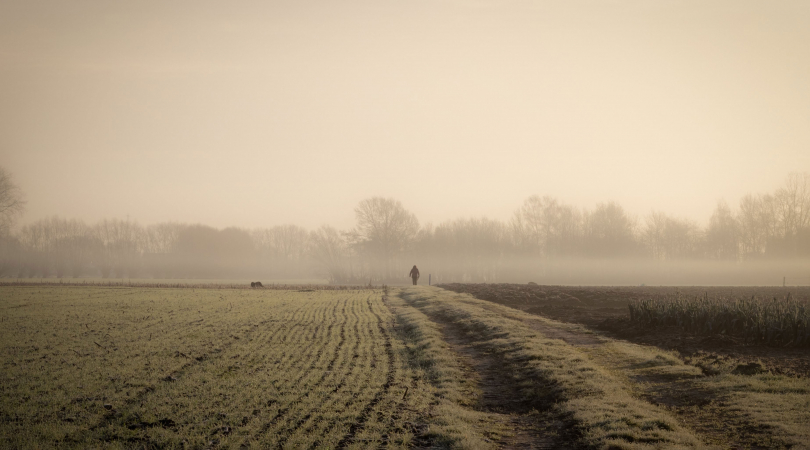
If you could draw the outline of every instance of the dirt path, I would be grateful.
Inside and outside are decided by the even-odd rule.
[[[487,413],[498,423],[503,425],[507,430],[504,434],[484,433],[502,449],[546,449],[561,448],[553,436],[559,433],[559,429],[562,425],[547,414],[541,412],[521,396],[508,373],[503,370],[503,365],[494,357],[480,350],[449,323],[437,322],[440,326],[445,341],[457,355],[468,376],[474,381],[481,393],[476,404],[476,409]]]
[[[542,320],[537,319],[512,316],[504,313],[503,309],[493,305],[483,305],[482,307],[488,311],[503,315],[522,322],[531,328],[541,333],[548,338],[562,340],[570,345],[581,347],[589,347],[601,345],[607,341],[594,334],[587,334],[581,331],[572,331],[557,327],[550,326]]]
[[[648,402],[667,408],[675,414],[683,425],[693,430],[708,444],[730,446],[730,448],[748,448],[752,449],[783,448],[784,444],[770,434],[768,429],[748,421],[740,411],[729,410],[722,395],[700,388],[691,377],[674,378],[670,375],[659,375],[648,373],[634,375],[627,377],[638,394]],[[584,331],[568,330],[562,325],[550,325],[542,319],[527,318],[504,311],[501,305],[479,305],[489,311],[521,322],[549,338],[562,340],[568,344],[585,350],[596,362],[604,367],[615,368],[616,362],[610,353],[601,352],[598,348],[611,340]]]
[[[653,330],[637,326],[629,321],[628,305],[631,301],[679,292],[686,296],[707,295],[726,297],[737,295],[746,298],[782,298],[787,294],[784,287],[588,287],[566,286],[532,286],[512,284],[449,284],[440,287],[456,292],[470,294],[477,298],[558,321],[583,325],[591,329],[606,333],[610,336],[638,344],[656,346],[665,350],[675,350],[685,357],[716,357],[736,360],[739,364],[760,363],[773,373],[799,377],[810,377],[810,352],[801,348],[784,348],[747,344],[742,338],[724,335],[703,335],[692,333],[673,327],[660,327]],[[810,287],[792,287],[787,290],[794,298],[810,299]]]

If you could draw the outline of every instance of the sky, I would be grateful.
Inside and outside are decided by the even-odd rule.
[[[302,1],[139,1],[135,2],[6,0],[0,3],[0,165],[12,174],[28,200],[22,224],[54,215],[93,222],[103,218],[132,218],[143,224],[171,221],[253,228],[291,223],[311,228],[326,224],[350,229],[358,202],[372,196],[394,197],[424,223],[479,216],[507,220],[529,195],[549,195],[584,209],[613,200],[641,219],[655,209],[705,224],[720,199],[735,207],[742,195],[776,191],[790,172],[810,172],[810,1],[653,1],[380,0],[364,2]]]

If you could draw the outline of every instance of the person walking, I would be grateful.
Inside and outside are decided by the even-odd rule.
[[[413,285],[417,285],[417,281],[420,275],[419,271],[416,265],[414,265],[409,274],[413,281]]]

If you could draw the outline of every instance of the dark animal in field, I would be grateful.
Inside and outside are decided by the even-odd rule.
[[[260,282],[251,282],[251,288],[256,288],[263,287],[262,283]]]

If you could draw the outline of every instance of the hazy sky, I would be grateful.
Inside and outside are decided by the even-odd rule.
[[[354,223],[353,207],[362,199],[376,195],[397,198],[425,224],[469,215],[505,219],[531,194],[549,195],[588,209],[600,201],[615,200],[640,217],[655,209],[705,222],[720,198],[734,206],[745,192],[773,192],[791,171],[810,171],[810,1],[794,1],[443,1],[291,2],[63,1],[3,0],[0,4],[0,161],[27,194],[28,208],[23,223],[55,214],[89,220],[129,216],[144,224],[168,220],[251,227],[293,223],[313,228],[326,222],[346,229]]]

